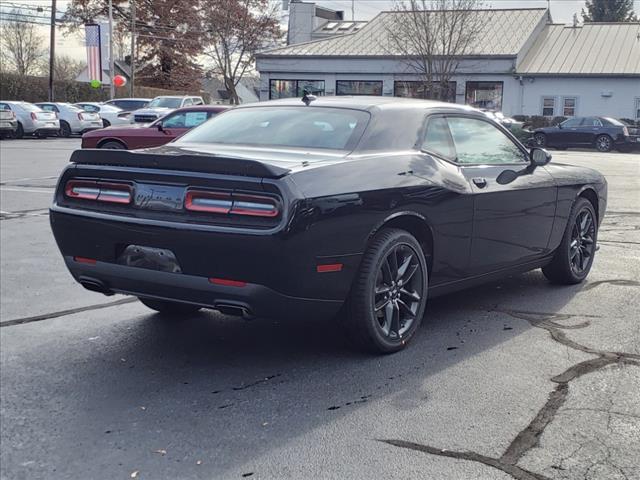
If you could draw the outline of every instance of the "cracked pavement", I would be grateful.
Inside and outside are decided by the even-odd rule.
[[[110,298],[82,290],[66,272],[49,231],[46,211],[58,171],[79,139],[1,141],[0,218],[1,249],[0,390],[0,479],[130,478],[134,471],[140,479],[326,478],[471,479],[640,479],[640,155],[590,152],[553,152],[554,161],[587,165],[603,171],[609,182],[609,210],[599,234],[600,247],[588,283],[569,287],[550,286],[537,271],[430,301],[424,324],[408,350],[386,358],[354,354],[345,346],[336,323],[270,320],[246,322],[207,311],[174,324],[120,295]]]

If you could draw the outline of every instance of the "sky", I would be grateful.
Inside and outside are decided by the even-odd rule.
[[[575,12],[579,14],[584,5],[584,0],[549,0],[552,19],[557,23],[571,23]],[[79,60],[84,60],[86,55],[83,43],[83,36],[76,35],[64,36],[58,32],[56,43],[57,53],[66,55]],[[379,11],[391,9],[394,0],[354,0],[355,20],[368,20],[374,17]],[[547,8],[548,0],[482,0],[484,8]],[[316,4],[332,9],[345,11],[345,19],[351,19],[352,0],[315,0]],[[0,0],[0,6],[4,5],[5,7],[11,3],[20,4],[51,6],[51,0]],[[57,0],[58,9],[64,10],[68,4],[70,0]],[[48,43],[49,28],[45,27],[38,27]],[[640,17],[640,0],[634,0],[634,9]],[[282,0],[268,0],[281,5]]]

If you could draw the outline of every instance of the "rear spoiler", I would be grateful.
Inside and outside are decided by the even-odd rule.
[[[290,173],[288,169],[257,161],[248,159],[218,156],[214,154],[179,154],[173,153],[167,154],[152,152],[148,153],[115,149],[80,149],[73,152],[70,159],[72,163],[81,164],[151,168],[219,174],[248,176],[254,177],[278,178]]]

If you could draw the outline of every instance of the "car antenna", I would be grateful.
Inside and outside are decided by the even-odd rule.
[[[304,90],[303,93],[302,102],[305,103],[306,106],[309,106],[311,102],[315,101],[317,98],[317,97],[311,94],[306,90]]]

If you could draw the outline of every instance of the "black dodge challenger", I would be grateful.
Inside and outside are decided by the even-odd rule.
[[[394,352],[404,347],[422,322],[427,298],[539,267],[550,281],[561,284],[580,283],[587,275],[594,259],[598,227],[605,213],[607,185],[602,175],[590,169],[560,164],[548,164],[551,156],[539,147],[529,151],[506,130],[479,111],[464,106],[429,101],[378,97],[306,97],[237,107],[209,121],[166,146],[138,151],[77,150],[60,178],[50,216],[55,239],[74,278],[91,291],[132,294],[153,310],[180,316],[204,307],[244,316],[332,317],[340,312],[346,334],[359,345],[378,352]]]

